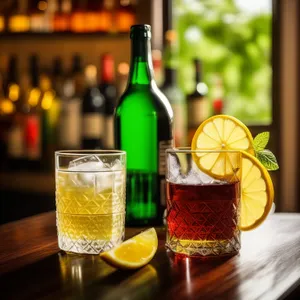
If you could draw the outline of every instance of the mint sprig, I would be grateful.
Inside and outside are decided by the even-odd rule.
[[[258,152],[264,150],[268,143],[269,142],[270,134],[269,132],[262,132],[255,137],[253,141],[253,145],[255,152]]]
[[[256,156],[258,159],[263,165],[267,170],[272,171],[279,169],[279,165],[278,164],[275,155],[269,150],[265,149],[261,151],[256,153]]]
[[[270,134],[269,132],[262,132],[255,137],[253,141],[253,147],[255,151],[255,154],[257,158],[268,171],[271,171],[279,169],[279,166],[275,156],[270,150],[266,149],[265,148],[269,142]]]

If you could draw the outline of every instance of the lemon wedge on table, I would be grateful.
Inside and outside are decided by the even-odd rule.
[[[222,153],[193,153],[193,160],[202,171],[214,178],[219,179],[231,180],[235,172],[240,168],[237,174],[241,182],[241,206],[240,229],[244,231],[254,229],[264,221],[271,209],[274,197],[274,190],[272,181],[268,172],[265,168],[254,155],[253,142],[253,138],[248,128],[240,121],[232,116],[222,115],[217,115],[208,119],[201,124],[193,137],[191,150],[214,150],[216,151],[225,150],[229,151]],[[242,157],[238,157],[234,151],[240,151]]]
[[[151,228],[125,241],[118,246],[114,248],[109,251],[101,253],[100,257],[109,264],[115,267],[122,269],[136,269],[142,267],[151,261],[155,254],[157,250],[158,244],[158,240],[156,232],[154,228]]]

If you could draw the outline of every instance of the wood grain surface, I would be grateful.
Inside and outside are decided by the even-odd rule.
[[[102,299],[106,300],[121,299],[125,300],[138,299],[249,299],[300,299],[299,289],[300,283],[300,214],[274,214],[259,228],[251,232],[242,233],[242,249],[239,255],[227,259],[206,261],[188,258],[178,258],[164,248],[165,231],[162,227],[157,229],[159,240],[159,248],[152,262],[140,270],[132,271],[120,271],[109,266],[97,256],[85,255],[68,255],[58,249],[55,222],[55,214],[52,212],[0,226],[0,277],[1,299]],[[126,229],[127,238],[137,233],[142,229]]]

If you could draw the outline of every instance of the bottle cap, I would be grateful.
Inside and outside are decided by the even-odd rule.
[[[133,39],[151,39],[151,26],[146,24],[137,24],[139,25],[135,25],[131,26],[130,33],[130,38]]]

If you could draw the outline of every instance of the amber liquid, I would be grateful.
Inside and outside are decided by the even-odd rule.
[[[216,243],[221,243],[233,240],[238,236],[239,232],[238,228],[239,216],[239,208],[240,195],[238,182],[234,183],[199,185],[176,184],[167,182],[167,209],[168,239],[167,244],[170,243],[175,247],[175,253],[178,244],[185,245],[190,245],[194,243],[193,248],[202,247],[205,243],[206,251],[210,246],[215,247]]]

